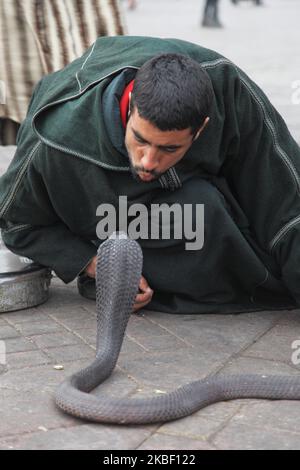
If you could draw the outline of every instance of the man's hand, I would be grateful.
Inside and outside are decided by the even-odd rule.
[[[135,312],[147,305],[151,300],[153,295],[153,291],[146,280],[142,275],[141,278],[139,285],[139,289],[141,292],[137,294],[134,305],[133,310]]]
[[[84,273],[88,275],[89,277],[94,278],[96,277],[96,268],[97,256],[94,256],[90,262],[86,267],[84,271]]]
[[[147,305],[151,300],[153,295],[153,291],[146,280],[142,275],[141,277],[139,287],[140,292],[137,294],[134,305],[133,310],[135,312]],[[95,256],[86,267],[84,272],[91,278],[95,278],[96,274],[96,268],[97,256]]]

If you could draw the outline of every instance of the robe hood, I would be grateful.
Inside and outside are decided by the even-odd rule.
[[[181,40],[134,37],[98,38],[86,53],[63,69],[42,79],[34,91],[27,116],[18,133],[17,150],[8,170],[0,179],[0,222],[4,242],[12,251],[53,269],[64,282],[69,282],[82,272],[95,254],[99,204],[109,203],[118,211],[119,195],[126,195],[129,204],[185,204],[205,204],[205,242],[203,249],[188,253],[174,238],[167,247],[167,240],[141,240],[144,256],[144,275],[158,296],[154,307],[159,310],[185,313],[241,311],[291,305],[291,298],[277,299],[286,288],[300,306],[300,148],[289,133],[285,123],[259,87],[232,62],[215,52]],[[129,172],[127,156],[116,149],[112,131],[118,117],[117,100],[112,100],[116,95],[113,85],[127,73],[119,73],[126,69],[135,72],[145,61],[163,52],[183,53],[196,60],[208,72],[214,91],[214,100],[209,123],[181,161],[158,179],[148,183],[135,181]]]
[[[112,38],[100,37],[86,52],[83,56],[77,59],[61,70],[43,78],[37,88],[31,105],[34,109],[34,102],[38,103],[38,107],[32,111],[32,128],[41,141],[55,149],[81,157],[109,169],[128,171],[129,167],[128,163],[112,145],[106,131],[102,109],[102,96],[105,89],[115,76],[125,69],[138,70],[142,64],[153,57],[162,53],[179,53],[188,55],[198,61],[212,60],[212,56],[221,57],[216,53],[184,41],[173,39],[163,39],[144,37],[131,37],[117,36]]]

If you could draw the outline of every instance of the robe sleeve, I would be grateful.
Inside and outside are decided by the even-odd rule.
[[[35,167],[33,158],[25,170],[24,163],[22,163],[23,172],[14,170],[17,166],[13,163],[6,173],[0,180],[1,197],[0,204],[0,225],[2,229],[2,237],[5,244],[11,251],[19,255],[27,257],[42,265],[50,268],[66,283],[72,281],[88,264],[97,251],[94,244],[71,231],[65,222],[56,213],[43,180],[44,175],[39,172]],[[41,154],[45,150],[44,145],[39,145],[36,154]],[[14,157],[18,161],[18,154]]]
[[[11,225],[9,230],[2,230],[2,237],[4,242],[8,249],[17,254],[29,258],[42,265],[50,268],[66,283],[71,282],[89,263],[96,254],[96,249],[94,245],[85,241],[74,234],[60,222],[49,226],[40,227],[36,226],[30,226],[26,224],[21,224]]]

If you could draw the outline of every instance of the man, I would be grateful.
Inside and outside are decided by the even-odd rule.
[[[132,10],[136,8],[137,4],[137,0],[128,0],[128,9]]]
[[[130,208],[137,204],[149,207],[155,204],[190,206],[204,205],[204,243],[201,249],[186,249],[187,233],[180,238],[143,237],[139,240],[144,256],[143,274],[134,309],[143,307],[177,313],[236,312],[276,308],[292,308],[300,304],[300,196],[300,151],[282,119],[259,88],[236,66],[218,53],[184,41],[141,37],[99,38],[86,53],[62,70],[46,77],[39,82],[31,101],[27,117],[18,134],[18,148],[12,164],[0,181],[0,218],[3,239],[8,248],[52,268],[64,282],[70,282],[79,275],[81,290],[85,278],[94,279],[96,248],[102,240],[96,235],[99,216],[98,208],[107,203],[118,211],[120,198],[126,196]],[[198,223],[194,210],[186,222]]]

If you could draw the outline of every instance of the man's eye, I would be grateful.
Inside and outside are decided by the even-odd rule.
[[[144,144],[146,143],[143,139],[137,136],[135,136],[135,138],[139,143]]]
[[[166,148],[164,149],[166,153],[174,153],[178,150],[177,149],[169,148],[171,149],[168,148]]]

